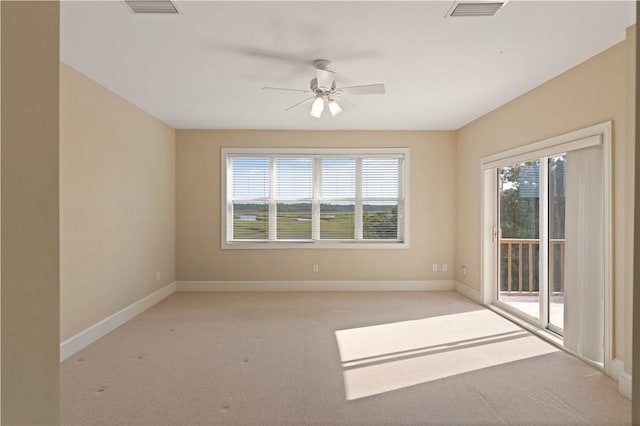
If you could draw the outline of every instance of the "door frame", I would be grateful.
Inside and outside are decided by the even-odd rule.
[[[613,266],[612,177],[611,146],[612,122],[608,121],[480,158],[480,194],[481,210],[480,221],[481,237],[480,241],[481,259],[481,288],[480,296],[483,304],[502,314],[511,314],[508,310],[494,304],[497,299],[498,260],[497,209],[497,168],[502,165],[511,164],[537,158],[548,157],[564,152],[596,145],[602,145],[603,170],[604,228],[604,363],[601,365],[565,348],[555,334],[541,327],[539,322],[528,322],[535,327],[529,329],[545,339],[602,370],[610,376],[613,359]],[[544,281],[549,280],[541,269],[541,276],[545,276]]]

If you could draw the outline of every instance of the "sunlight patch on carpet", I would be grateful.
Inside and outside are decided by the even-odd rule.
[[[353,400],[417,385],[439,379],[559,351],[555,348],[512,323],[487,310],[481,310],[441,316],[341,330],[335,332],[342,365],[346,399]]]

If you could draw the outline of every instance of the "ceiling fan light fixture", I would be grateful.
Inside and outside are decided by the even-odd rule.
[[[346,96],[355,95],[372,95],[385,93],[385,84],[381,83],[362,85],[343,87],[336,87],[335,72],[328,70],[329,61],[325,60],[315,60],[314,64],[316,71],[316,76],[310,80],[309,89],[299,89],[272,87],[263,87],[263,90],[272,90],[292,92],[301,92],[309,96],[288,107],[285,111],[289,111],[302,105],[312,104],[309,113],[313,118],[321,118],[326,106],[329,110],[331,116],[335,117],[343,112],[342,101],[346,102],[353,107],[356,105],[341,96],[346,95]],[[341,99],[339,103],[336,98]]]
[[[328,102],[329,109],[332,116],[336,116],[342,112],[342,108],[334,99],[330,99]]]
[[[315,118],[320,118],[324,109],[324,100],[322,96],[318,95],[313,102],[310,113],[311,116]]]

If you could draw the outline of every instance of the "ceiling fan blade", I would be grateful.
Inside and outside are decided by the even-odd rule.
[[[314,96],[304,99],[301,101],[291,106],[284,111],[289,111],[299,106],[312,101],[316,98],[315,94]]]
[[[307,93],[314,93],[309,90],[299,89],[284,88],[270,87],[263,87],[262,90],[270,90],[285,91],[289,91]]]
[[[323,90],[328,91],[332,89],[334,82],[335,78],[335,74],[334,72],[319,68],[316,68],[317,76],[317,81],[318,87]]]
[[[377,94],[385,94],[385,87],[383,83],[378,83],[380,84],[375,84],[355,86],[339,88],[336,89],[336,93],[343,95],[354,95]]]
[[[343,107],[347,107],[344,109],[352,110],[357,108],[359,106],[358,105],[350,101],[342,96],[338,95],[334,97],[344,103],[342,105]]]

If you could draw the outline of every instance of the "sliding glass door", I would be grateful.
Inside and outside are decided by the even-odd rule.
[[[483,201],[482,210],[483,301],[551,333],[569,350],[609,371],[612,359],[612,323],[611,168],[611,123],[598,125],[482,158],[483,177],[482,184]]]
[[[510,164],[498,168],[499,264],[497,300],[518,314],[559,335],[563,334],[564,320],[565,233],[567,155],[563,154],[529,161]]]
[[[498,170],[499,232],[499,277],[498,300],[521,313],[534,319],[540,319],[541,306],[540,291],[540,228],[539,224],[540,208],[540,161],[536,160],[502,166]]]
[[[563,154],[558,156],[548,158],[548,229],[549,237],[547,242],[548,248],[548,327],[561,335],[564,327],[564,292],[566,240],[565,234],[566,188],[567,155]]]

